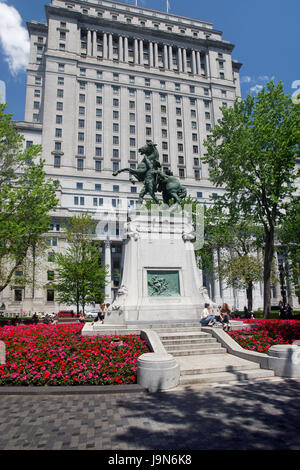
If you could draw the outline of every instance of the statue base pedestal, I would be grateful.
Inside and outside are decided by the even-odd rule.
[[[203,288],[200,273],[196,263],[193,244],[194,234],[192,224],[187,214],[180,212],[176,213],[168,210],[155,213],[146,211],[131,211],[129,221],[126,225],[126,230],[128,237],[125,243],[122,278],[121,287],[115,300],[110,307],[105,319],[105,324],[119,325],[158,322],[191,321],[198,321],[203,310],[205,302],[211,303],[206,292]]]

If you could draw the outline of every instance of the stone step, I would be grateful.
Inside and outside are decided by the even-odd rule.
[[[207,355],[207,350],[206,348],[202,349],[199,348],[195,349],[185,349],[179,350],[169,349],[167,350],[169,354],[173,355],[175,357],[181,356],[200,355]],[[221,345],[218,347],[210,348],[209,350],[209,354],[222,354],[227,352],[226,349],[221,347]]]
[[[250,363],[248,360],[248,363],[243,365],[239,364],[240,365],[207,365],[206,367],[198,368],[197,367],[184,369],[181,370],[181,376],[184,376],[208,374],[228,372],[233,373],[231,372],[236,372],[246,370],[255,370],[260,369],[260,365],[256,363]],[[223,359],[226,356],[222,355]]]
[[[180,328],[174,327],[158,328],[152,329],[155,331],[159,334],[172,333],[177,333],[177,334],[189,332],[201,332],[201,327],[197,326],[199,327],[188,328],[190,327]]]
[[[203,344],[199,342],[193,343],[173,344],[168,344],[166,345],[163,341],[163,345],[168,352],[172,350],[173,351],[185,350],[190,349],[195,349],[208,351],[206,352],[209,353],[211,349],[221,348],[221,344],[216,342],[207,343],[203,343]]]
[[[158,333],[159,336],[162,341],[172,339],[176,340],[185,339],[194,339],[209,338],[213,338],[210,334],[202,332],[192,332],[188,331],[190,332],[184,332],[182,333],[178,332],[162,333]]]
[[[163,339],[162,342],[164,346],[172,345],[197,344],[204,344],[215,343],[218,341],[214,338],[210,337],[201,337],[199,338],[181,338],[173,339],[175,338],[169,339]]]
[[[219,372],[199,374],[181,375],[179,385],[198,384],[217,383],[232,382],[237,382],[251,380],[263,379],[270,378],[274,378],[274,373],[272,370],[260,369],[251,369],[247,370],[236,370],[229,372]]]

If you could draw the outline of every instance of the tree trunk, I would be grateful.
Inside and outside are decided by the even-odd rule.
[[[253,283],[250,281],[248,285],[246,290],[247,294],[248,308],[249,312],[251,312],[253,307]]]
[[[272,226],[269,230],[265,230],[265,241],[264,264],[264,318],[269,318],[271,311],[271,273],[272,265],[274,254],[274,229]]]

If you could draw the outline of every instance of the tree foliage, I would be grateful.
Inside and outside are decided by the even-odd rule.
[[[5,113],[6,105],[0,104],[0,292],[12,282],[14,274],[17,269],[21,268],[31,247],[39,242],[44,233],[48,231],[50,220],[49,211],[55,209],[57,202],[55,194],[56,183],[46,178],[43,166],[43,162],[39,157],[41,150],[41,146],[33,145],[24,150],[24,138],[19,133],[12,121],[12,116]]]
[[[271,283],[271,270],[274,254],[274,242],[276,229],[280,224],[288,203],[295,189],[295,181],[297,177],[296,162],[296,157],[299,151],[300,121],[300,105],[293,102],[289,96],[284,94],[282,82],[276,85],[272,81],[255,97],[249,95],[245,100],[236,100],[232,108],[222,108],[222,117],[206,142],[207,154],[201,159],[210,165],[210,178],[214,185],[225,188],[225,194],[217,203],[231,216],[245,218],[250,217],[264,228],[264,315],[269,317],[270,311]]]
[[[94,223],[92,217],[84,213],[80,215],[72,217],[66,228],[66,240],[68,244],[67,250],[63,253],[56,254],[55,259],[57,267],[56,274],[55,289],[58,294],[58,301],[67,305],[76,305],[78,314],[81,307],[83,314],[87,304],[101,303],[105,297],[103,290],[106,283],[106,278],[108,275],[106,267],[101,267],[100,260],[100,256],[101,250],[98,244],[93,241]]]

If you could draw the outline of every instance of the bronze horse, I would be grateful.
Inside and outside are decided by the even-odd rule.
[[[134,176],[139,182],[145,182],[139,196],[138,204],[141,204],[146,194],[149,194],[158,205],[159,201],[155,194],[155,191],[162,192],[163,202],[170,205],[172,198],[177,205],[185,197],[187,193],[185,189],[169,170],[162,172],[159,160],[159,154],[155,144],[150,141],[147,141],[146,145],[139,149],[140,154],[144,155],[143,160],[138,165],[136,169],[126,168],[121,169],[113,173],[113,176],[117,176],[119,173],[127,171],[130,176],[130,180],[134,185],[135,181],[132,177]]]

